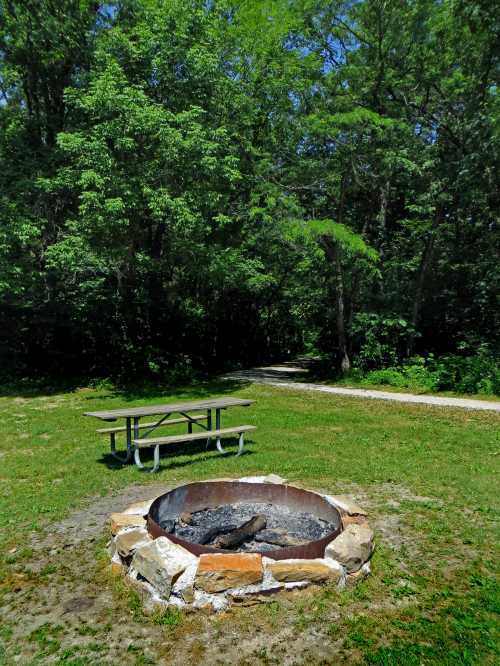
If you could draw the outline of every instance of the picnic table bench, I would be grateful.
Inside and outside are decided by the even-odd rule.
[[[226,428],[221,428],[221,411],[233,407],[250,405],[255,401],[236,398],[215,398],[209,399],[150,406],[90,412],[84,414],[105,421],[112,422],[125,418],[125,425],[98,429],[97,433],[110,436],[111,454],[123,463],[129,462],[133,454],[136,466],[143,471],[147,469],[140,459],[140,449],[154,447],[154,465],[147,471],[156,472],[160,463],[160,453],[159,449],[160,445],[206,439],[206,449],[214,438],[216,442],[216,448],[221,453],[225,453],[221,443],[221,438],[236,434],[240,435],[237,455],[242,455],[244,444],[244,433],[256,429],[251,425],[243,425]],[[187,423],[187,434],[153,437],[148,436],[158,428]],[[116,451],[116,433],[125,433],[127,451],[123,454]],[[154,416],[161,417],[157,420],[141,424],[141,418]],[[212,411],[215,411],[215,428],[213,428]],[[193,426],[201,427],[201,431],[193,432]],[[173,414],[180,414],[179,417],[168,419]],[[140,436],[141,430],[147,431]]]

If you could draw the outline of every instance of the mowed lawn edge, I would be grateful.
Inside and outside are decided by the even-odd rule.
[[[29,530],[43,530],[96,495],[112,494],[132,484],[146,486],[165,482],[165,486],[198,479],[272,472],[332,493],[350,492],[370,504],[376,524],[388,516],[397,517],[409,539],[403,554],[381,533],[374,561],[374,576],[354,595],[345,594],[344,601],[351,609],[341,623],[346,633],[342,648],[346,662],[357,658],[379,663],[441,663],[445,652],[457,652],[449,663],[491,663],[496,650],[491,619],[498,591],[494,584],[498,538],[494,521],[498,514],[499,418],[496,414],[361,400],[254,385],[239,386],[223,384],[198,385],[178,391],[152,393],[86,389],[46,396],[0,398],[0,411],[6,434],[0,446],[2,458],[1,529],[4,554],[23,543]],[[251,408],[229,410],[224,415],[224,424],[250,423],[258,428],[248,439],[248,454],[238,458],[205,451],[200,442],[163,451],[161,471],[154,475],[141,474],[134,466],[122,467],[109,458],[107,439],[94,433],[100,422],[82,416],[83,412],[134,404],[149,404],[226,394],[257,400]],[[411,599],[405,611],[411,622],[389,607],[380,609],[384,599]],[[316,611],[310,611],[304,624],[325,624]],[[2,567],[3,575],[18,564],[15,557],[6,557]],[[339,602],[322,596],[322,613]],[[244,634],[244,617],[262,611],[242,611],[238,621]],[[404,659],[397,650],[400,641],[410,646]],[[304,616],[298,605],[288,612],[291,618]],[[188,631],[194,620],[188,619],[175,631]],[[450,599],[460,617],[449,616]],[[469,652],[484,661],[467,661]],[[368,608],[359,614],[360,603]]]

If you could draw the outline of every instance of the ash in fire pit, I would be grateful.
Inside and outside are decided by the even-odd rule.
[[[167,532],[192,543],[207,545],[226,550],[245,552],[267,552],[286,547],[299,546],[324,537],[335,530],[335,525],[308,512],[292,510],[286,506],[262,502],[236,502],[231,504],[226,504],[213,508],[208,507],[191,513],[183,512],[178,519],[167,519],[160,522],[160,526]]]

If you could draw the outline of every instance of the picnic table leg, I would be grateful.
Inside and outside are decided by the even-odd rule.
[[[239,435],[239,440],[238,451],[236,455],[236,456],[240,456],[243,452],[244,444],[244,434],[242,431]]]
[[[210,432],[212,429],[212,411],[211,409],[207,409],[207,428]],[[206,449],[208,449],[212,440],[209,436],[207,439],[206,445]]]
[[[156,472],[160,464],[159,445],[154,446],[154,463],[151,469],[146,468],[142,462],[140,458],[140,451],[138,446],[134,446],[134,458],[136,466],[142,471],[148,471],[151,473]],[[139,418],[134,416],[134,440],[139,438]]]
[[[221,424],[220,411],[222,410],[218,409],[216,411],[216,430],[220,430]],[[221,444],[221,438],[217,437],[216,442],[216,446],[217,450],[221,453],[224,454],[226,453]]]
[[[133,432],[134,436],[133,439],[139,439],[140,432],[139,429],[139,417],[134,417],[133,421],[134,423],[133,428]]]
[[[157,471],[160,465],[160,460],[159,445],[154,446],[154,460],[153,467],[148,469],[142,462],[140,458],[140,451],[139,447],[136,447],[134,453],[134,458],[136,466],[142,471],[147,471],[153,473]]]
[[[236,456],[240,456],[243,452],[244,448],[244,434],[242,431],[240,434],[239,432],[238,453],[237,451]],[[216,441],[216,446],[218,450],[221,454],[225,454],[226,452],[222,446],[220,437],[218,437]]]
[[[116,450],[116,446],[115,433],[110,433],[110,441],[111,455],[122,463],[127,463],[131,460],[132,454],[132,447],[131,424],[131,419],[127,417],[126,422],[126,438],[127,450],[125,455],[120,454]]]
[[[220,430],[221,425],[220,410],[221,409],[216,409],[216,430]],[[225,453],[225,452],[221,444],[221,440],[220,437],[217,437],[216,442],[216,447],[219,452],[223,454]]]

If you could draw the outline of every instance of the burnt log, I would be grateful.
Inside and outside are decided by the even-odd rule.
[[[261,514],[258,514],[239,527],[222,536],[217,537],[213,543],[215,547],[223,549],[233,549],[237,547],[245,541],[253,537],[258,531],[265,529],[267,524],[267,520],[265,516]]]
[[[235,530],[236,528],[235,524],[222,527],[214,527],[210,528],[205,532],[198,538],[197,542],[201,545],[209,544],[214,539],[220,535],[224,535]]]

